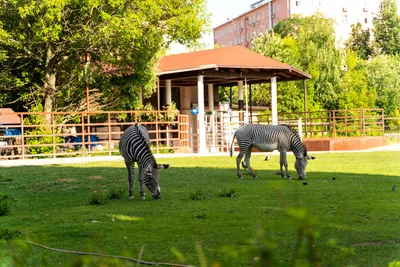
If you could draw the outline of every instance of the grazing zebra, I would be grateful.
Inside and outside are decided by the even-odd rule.
[[[295,167],[300,179],[301,180],[306,178],[306,167],[309,159],[315,159],[315,157],[308,156],[306,148],[303,144],[297,132],[288,126],[284,125],[275,125],[246,124],[238,128],[235,133],[231,144],[230,155],[232,158],[233,150],[233,144],[236,137],[238,143],[240,152],[236,159],[237,167],[237,176],[242,179],[242,175],[240,171],[240,164],[243,157],[245,154],[245,158],[243,167],[247,167],[253,177],[258,178],[250,166],[250,160],[252,149],[253,147],[261,151],[268,151],[270,152],[277,149],[280,153],[280,173],[283,178],[285,177],[285,173],[283,171],[283,166],[285,167],[287,179],[291,179],[290,175],[288,171],[288,166],[286,156],[287,151],[292,150],[296,158]]]
[[[157,199],[161,198],[161,191],[159,183],[159,169],[165,169],[170,166],[167,164],[157,164],[155,159],[150,149],[150,143],[148,131],[143,125],[135,124],[126,129],[122,135],[120,140],[119,147],[120,154],[124,158],[125,164],[128,170],[129,192],[129,198],[134,199],[135,179],[135,162],[138,162],[139,175],[138,179],[140,184],[140,196],[141,200],[145,200],[145,195],[143,187],[143,182],[152,194],[153,199]]]

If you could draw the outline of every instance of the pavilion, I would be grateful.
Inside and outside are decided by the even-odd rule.
[[[160,88],[164,88],[165,92],[165,104],[171,104],[173,95],[172,88],[179,90],[179,98],[182,114],[190,114],[190,110],[195,102],[197,104],[198,112],[198,141],[199,153],[206,153],[206,132],[204,120],[204,116],[206,111],[205,104],[205,96],[208,96],[208,111],[214,111],[214,106],[215,98],[218,94],[217,86],[237,86],[238,90],[238,102],[239,110],[244,110],[244,84],[252,84],[271,83],[271,100],[272,122],[274,125],[278,125],[277,102],[277,82],[300,80],[304,80],[304,100],[306,104],[306,79],[311,79],[311,75],[299,70],[292,66],[262,55],[247,49],[241,46],[228,47],[166,56],[162,58],[158,67],[159,71],[158,78],[158,109],[160,109]],[[207,91],[205,91],[205,85],[207,85]]]

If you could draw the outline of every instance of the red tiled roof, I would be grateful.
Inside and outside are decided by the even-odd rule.
[[[227,47],[201,51],[165,56],[160,60],[159,69],[162,74],[173,72],[182,72],[186,70],[195,70],[206,69],[211,67],[230,68],[244,68],[267,69],[284,69],[300,71],[289,65],[257,53],[241,46],[234,46],[232,47]],[[304,72],[305,76],[310,76]]]
[[[0,108],[0,124],[20,124],[21,122],[21,118],[10,108]]]

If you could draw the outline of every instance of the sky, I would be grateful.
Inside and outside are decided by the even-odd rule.
[[[207,0],[207,10],[211,17],[211,23],[210,32],[201,38],[199,41],[206,44],[207,48],[212,49],[214,45],[213,40],[213,34],[212,29],[226,22],[228,18],[234,18],[250,10],[250,5],[258,1],[256,0]],[[179,53],[188,52],[188,50],[181,46],[176,44],[173,44],[170,49],[169,54],[174,54]]]

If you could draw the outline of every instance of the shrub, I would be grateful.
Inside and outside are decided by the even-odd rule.
[[[7,194],[0,194],[0,216],[5,216],[9,214],[10,213],[10,209],[9,205],[11,201],[15,201],[16,200],[9,195]]]
[[[111,189],[107,196],[108,199],[120,199],[124,193],[124,190],[120,189],[113,188],[115,189]]]
[[[232,198],[236,196],[236,194],[235,189],[227,190],[225,188],[221,189],[221,190],[218,195],[220,197],[225,197]]]
[[[206,196],[205,196],[203,191],[201,187],[199,188],[193,192],[189,192],[189,199],[192,200],[198,200],[206,198]]]
[[[1,229],[0,230],[0,240],[11,240],[17,238],[20,234],[21,236],[21,232],[18,230]]]
[[[105,197],[103,193],[99,192],[94,192],[91,196],[89,200],[89,204],[94,205],[104,205],[104,203]]]

